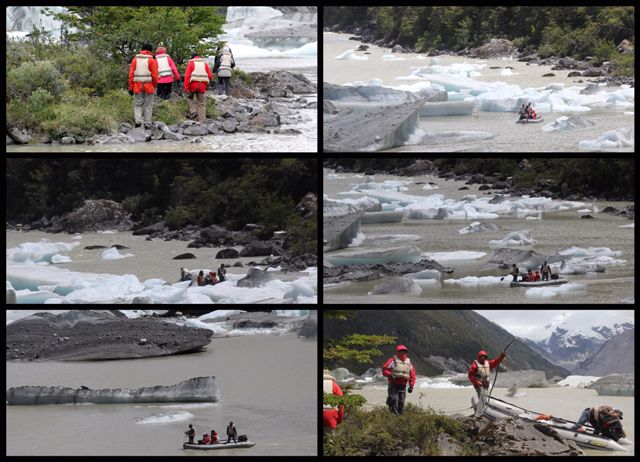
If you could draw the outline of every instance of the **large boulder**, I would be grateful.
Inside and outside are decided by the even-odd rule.
[[[146,130],[141,127],[128,131],[127,136],[135,140],[135,142],[146,142],[151,141],[152,137],[152,130]]]
[[[235,249],[231,248],[227,248],[222,250],[221,250],[216,254],[215,258],[218,259],[225,259],[238,258],[239,256],[239,252]]]
[[[272,112],[260,112],[251,118],[250,124],[259,127],[274,127],[280,125],[280,117],[278,113]]]
[[[250,233],[238,232],[230,231],[217,225],[213,225],[201,230],[199,236],[192,242],[188,244],[188,248],[213,247],[243,245],[249,242],[252,239]]]
[[[263,241],[253,240],[246,245],[241,251],[239,255],[243,257],[268,256],[272,254],[273,250],[272,243],[268,241]]]
[[[374,295],[379,294],[408,294],[419,295],[422,291],[421,287],[412,279],[403,277],[395,277],[387,281],[376,285],[370,293]]]
[[[294,73],[286,71],[272,71],[267,73],[259,72],[253,72],[250,75],[255,87],[259,89],[262,94],[272,97],[291,97],[295,94],[302,94],[317,93],[317,85],[309,80],[301,74]]]
[[[83,206],[74,210],[61,217],[53,217],[50,229],[53,232],[80,233],[105,230],[110,230],[127,231],[132,229],[133,223],[130,218],[130,214],[125,210],[121,204],[110,200],[102,199],[96,200],[86,200]]]
[[[506,39],[496,39],[494,38],[480,47],[476,48],[470,52],[478,58],[487,59],[506,56],[510,56],[517,52],[516,46],[510,41]]]
[[[136,229],[131,233],[134,235],[155,235],[164,231],[166,227],[165,221],[163,220],[151,225],[141,228]]]
[[[237,287],[260,287],[267,283],[275,278],[274,274],[270,272],[264,271],[257,268],[250,268],[246,276],[237,282]]]
[[[304,219],[314,217],[317,213],[317,197],[315,193],[309,192],[303,198],[296,206],[295,210],[301,214]]]
[[[208,130],[206,126],[204,125],[197,124],[193,124],[188,126],[183,129],[183,134],[185,135],[198,136],[203,136],[208,134]]]

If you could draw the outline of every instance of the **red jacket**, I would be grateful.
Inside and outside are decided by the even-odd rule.
[[[204,435],[203,444],[210,444],[211,442],[211,438],[209,434],[208,433],[205,437]]]
[[[409,381],[403,378],[397,378],[394,380],[392,376],[392,365],[395,357],[392,357],[383,365],[382,370],[383,375],[388,378],[388,383],[394,383],[398,385],[406,385],[408,382],[410,387],[413,388],[415,384],[416,380],[416,371],[413,363],[411,363],[410,376]]]
[[[137,58],[133,58],[131,62],[128,78],[128,85],[130,90],[137,94],[144,92],[148,94],[152,94],[155,93],[155,89],[158,79],[158,67],[157,62],[155,59],[149,59],[149,69],[152,75],[152,82],[134,82],[134,74],[137,62]],[[140,54],[148,55],[153,58],[153,54],[149,51],[143,50]]]
[[[469,379],[474,386],[475,387],[479,387],[483,384],[476,378],[477,365],[475,361],[474,361],[469,369],[468,374]],[[506,353],[502,352],[497,359],[492,360],[484,359],[489,362],[490,371],[494,370],[501,362],[505,358],[505,354]]]
[[[207,88],[207,82],[198,82],[200,81],[191,82],[191,75],[195,67],[194,62],[190,60],[186,69],[184,83],[184,87],[185,91],[192,93],[205,93]],[[213,79],[213,76],[209,67],[205,61],[205,67],[209,80]],[[193,59],[200,59],[196,55]]]
[[[344,406],[339,406],[339,409],[323,409],[323,418],[324,426],[329,428],[334,429],[341,423],[344,415]],[[343,392],[337,383],[333,379],[333,394],[339,396],[343,396]]]

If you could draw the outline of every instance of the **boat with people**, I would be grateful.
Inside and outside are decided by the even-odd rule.
[[[539,123],[544,121],[542,120],[544,120],[542,116],[540,116],[536,118],[522,118],[516,121],[516,123],[522,124],[533,123]]]
[[[221,450],[228,449],[249,448],[255,446],[256,442],[246,441],[244,442],[228,443],[203,444],[197,444],[183,443],[183,449],[198,450]]]
[[[531,282],[527,281],[519,281],[510,283],[510,287],[537,287],[552,286],[556,286],[568,283],[569,281],[565,279],[551,279],[553,280],[541,281],[535,281]]]
[[[552,428],[564,439],[573,441],[580,446],[593,449],[629,452],[626,447],[633,444],[628,438],[621,438],[616,441],[613,439],[600,435],[594,435],[594,429],[588,425],[583,433],[572,429],[575,423],[564,419],[527,410],[523,408],[494,397],[489,397],[486,401],[481,413],[492,419],[496,419],[512,417],[520,418],[525,420],[542,424]],[[473,409],[475,410],[479,401],[477,396],[473,396],[471,400]]]

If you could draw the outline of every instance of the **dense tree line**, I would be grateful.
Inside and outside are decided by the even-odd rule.
[[[634,159],[616,158],[527,158],[531,168],[523,169],[519,166],[522,159],[510,158],[430,158],[441,173],[452,172],[458,175],[480,173],[486,175],[498,174],[503,177],[513,177],[515,186],[526,188],[536,186],[541,179],[553,179],[563,197],[574,194],[614,199],[626,197],[633,198],[635,186]],[[404,158],[377,158],[361,159],[345,158],[329,160],[326,165],[340,165],[350,170],[373,173],[383,171],[390,172],[405,168],[414,163],[416,159]]]
[[[437,6],[390,6],[386,7],[324,7],[324,25],[342,28],[352,26],[373,28],[377,37],[423,52],[435,49],[455,51],[480,46],[492,38],[505,38],[513,41],[515,45],[527,53],[537,52],[541,57],[558,56],[570,56],[580,60],[590,55],[598,61],[620,61],[616,63],[627,72],[633,73],[633,54],[620,56],[616,51],[616,45],[626,38],[634,43],[634,7],[612,7],[590,6],[579,7],[501,6],[496,7],[456,6],[443,7]]]
[[[163,217],[171,228],[179,228],[190,224],[204,226],[215,224],[237,230],[247,223],[260,223],[268,230],[289,229],[316,241],[316,219],[303,220],[294,207],[307,193],[317,191],[316,159],[131,159],[72,159],[7,159],[7,220],[27,223],[40,218],[63,214],[81,206],[86,199],[108,199],[121,202],[137,221],[150,224]]]

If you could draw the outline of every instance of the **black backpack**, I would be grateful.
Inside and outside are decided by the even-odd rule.
[[[247,435],[241,435],[238,437],[238,441],[241,442],[247,442],[248,440],[248,439]]]

